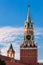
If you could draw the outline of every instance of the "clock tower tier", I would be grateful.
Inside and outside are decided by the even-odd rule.
[[[34,43],[34,33],[33,22],[31,21],[30,12],[30,6],[28,9],[28,13],[27,18],[24,24],[24,40],[27,44],[29,43],[31,43],[29,44]]]

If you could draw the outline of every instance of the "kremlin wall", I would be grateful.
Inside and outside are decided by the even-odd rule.
[[[43,65],[43,63],[38,63],[38,47],[36,43],[34,41],[34,31],[33,22],[31,22],[30,11],[30,7],[28,7],[28,13],[27,18],[24,24],[24,42],[20,44],[20,60],[17,60],[13,57],[15,57],[15,52],[13,48],[12,43],[10,46],[7,52],[7,56],[4,56],[0,55],[0,59],[6,63],[6,65]]]

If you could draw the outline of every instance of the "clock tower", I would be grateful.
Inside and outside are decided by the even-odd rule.
[[[28,13],[27,18],[24,24],[24,41],[25,42],[21,43],[20,48],[20,58],[21,62],[26,63],[29,65],[37,65],[37,44],[34,43],[34,33],[33,22],[31,21],[30,12],[30,7],[28,7]]]

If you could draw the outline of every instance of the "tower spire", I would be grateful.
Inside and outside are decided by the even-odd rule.
[[[28,5],[28,11],[27,18],[27,22],[31,22],[30,13],[30,5]]]

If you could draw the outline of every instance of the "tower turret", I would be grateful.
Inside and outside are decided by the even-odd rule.
[[[15,54],[15,52],[13,48],[12,44],[11,44],[7,52],[7,56],[11,58],[14,58]]]

